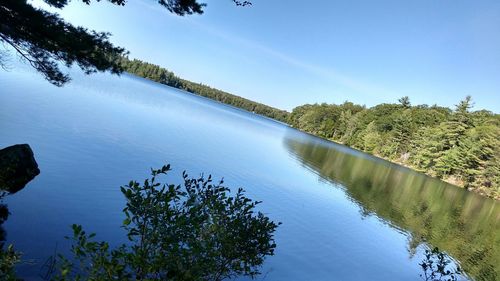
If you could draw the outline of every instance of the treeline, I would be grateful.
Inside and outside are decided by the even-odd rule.
[[[157,82],[180,89],[283,122],[301,130],[378,156],[404,165],[454,184],[496,199],[500,200],[500,115],[485,110],[471,111],[472,105],[471,97],[467,97],[452,110],[446,107],[422,105],[412,106],[408,97],[402,97],[397,104],[382,104],[369,108],[349,102],[340,105],[330,104],[308,104],[296,107],[291,113],[262,104],[198,83],[193,82],[177,77],[174,73],[154,64],[135,59],[121,58],[120,63],[127,72]]]
[[[265,116],[282,122],[286,122],[289,113],[287,111],[278,109],[237,96],[202,84],[193,82],[179,78],[172,72],[157,65],[141,61],[136,59],[130,60],[127,58],[121,58],[120,63],[126,72],[164,84],[173,87],[187,91],[191,93],[212,99],[219,102],[223,103]]]
[[[310,104],[296,107],[289,116],[289,124],[296,128],[318,136],[338,142],[410,167],[454,184],[496,199],[500,199],[500,115],[484,110],[472,111],[472,98],[468,96],[458,104],[454,110],[445,107],[422,105],[412,106],[407,96],[401,98],[397,104],[382,104],[369,108],[348,102],[339,105],[331,104]]]

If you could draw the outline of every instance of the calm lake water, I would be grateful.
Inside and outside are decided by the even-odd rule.
[[[78,72],[73,73],[73,82],[62,88],[54,87],[27,68],[17,66],[11,72],[0,72],[0,147],[21,143],[30,143],[42,172],[21,191],[5,198],[11,214],[4,226],[8,243],[14,243],[28,262],[19,266],[19,274],[28,280],[39,280],[41,264],[56,250],[63,251],[69,247],[63,236],[71,234],[70,224],[80,223],[89,231],[98,233],[97,238],[117,244],[126,241],[121,226],[124,201],[119,188],[130,180],[147,178],[149,169],[170,163],[174,170],[165,180],[178,183],[183,169],[194,176],[211,173],[216,179],[224,176],[226,186],[245,188],[251,198],[263,201],[259,208],[273,219],[283,223],[276,232],[277,246],[276,255],[267,259],[260,280],[421,280],[419,264],[427,247],[437,246],[453,257],[477,280],[500,280],[500,204],[439,181],[357,151],[303,133],[268,119],[142,79],[126,75],[120,77],[103,74],[85,76]]]

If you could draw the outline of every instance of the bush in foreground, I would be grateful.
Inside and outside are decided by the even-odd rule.
[[[276,246],[273,235],[278,225],[260,212],[255,212],[255,208],[260,202],[247,198],[241,188],[233,194],[221,181],[217,184],[213,183],[211,177],[190,178],[183,172],[184,186],[163,184],[157,181],[158,176],[166,174],[171,169],[168,165],[156,170],[152,170],[152,177],[141,184],[133,181],[120,189],[126,199],[126,206],[123,211],[125,215],[123,226],[126,230],[130,243],[111,249],[108,243],[94,241],[95,234],[88,234],[78,225],[73,225],[73,234],[72,259],[60,255],[54,259],[53,272],[49,275],[51,280],[222,280],[239,276],[257,276],[266,256],[273,255]]]

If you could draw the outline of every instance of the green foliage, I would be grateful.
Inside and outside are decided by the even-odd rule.
[[[399,104],[381,104],[368,109],[347,102],[341,105],[318,104],[295,107],[287,120],[291,126],[315,135],[335,141],[405,164],[430,175],[438,177],[452,183],[494,198],[500,199],[500,167],[499,163],[500,147],[499,141],[500,131],[500,116],[487,111],[471,112],[472,100],[469,95],[455,107],[454,111],[444,107],[422,105],[412,106],[408,97],[399,98]]]
[[[158,177],[167,173],[171,167],[167,165],[158,170],[152,170],[152,177],[141,184],[133,181],[120,189],[126,198],[125,217],[123,225],[130,243],[111,250],[108,242],[97,242],[93,240],[95,234],[88,235],[79,225],[73,225],[73,241],[72,252],[75,258],[69,259],[61,255],[57,259],[58,273],[53,276],[52,280],[222,280],[239,276],[257,276],[266,256],[273,255],[276,246],[273,235],[278,225],[260,212],[254,211],[260,202],[247,198],[240,187],[233,195],[229,188],[222,186],[223,182],[213,183],[211,177],[190,178],[183,172],[184,186],[163,184],[157,181]]]
[[[88,74],[98,71],[108,71],[119,74],[122,70],[119,65],[115,63],[116,58],[126,53],[123,48],[117,47],[108,41],[109,33],[90,31],[81,27],[76,27],[66,22],[56,14],[50,13],[41,9],[35,8],[25,0],[6,0],[0,2],[0,42],[11,46],[23,60],[27,62],[53,84],[60,86],[69,81],[70,77],[59,69],[59,63],[69,66],[76,64]],[[59,5],[63,5],[65,1],[57,1]]]
[[[20,254],[14,250],[12,245],[5,246],[6,233],[2,226],[3,223],[7,220],[9,215],[9,211],[7,205],[3,203],[3,198],[10,193],[0,188],[0,280],[12,281],[17,280],[15,274],[15,265],[19,263],[20,259]]]
[[[458,105],[456,105],[456,112],[461,114],[465,114],[469,113],[469,111],[473,106],[472,99],[473,98],[469,95],[465,97],[465,99],[460,101]]]
[[[445,138],[442,135],[443,131],[438,127],[423,127],[418,130],[412,144],[413,146],[412,151],[414,152],[410,160],[413,165],[423,171],[429,172],[432,175],[434,175],[433,170],[436,164],[436,160],[443,154]]]
[[[409,150],[412,138],[414,132],[413,128],[413,124],[411,114],[408,110],[398,113],[393,122],[393,128],[389,136],[389,143],[387,143],[384,152],[384,156],[394,159],[399,157],[402,161],[407,159],[407,154]]]
[[[0,43],[11,46],[17,54],[45,77],[48,81],[57,86],[61,86],[69,81],[70,77],[59,69],[59,63],[69,67],[76,64],[87,74],[99,71],[109,71],[115,74],[121,73],[123,69],[116,59],[128,53],[123,48],[114,46],[109,40],[110,33],[91,31],[81,27],[76,27],[65,21],[55,13],[51,13],[41,9],[33,7],[27,0],[1,0],[0,5]],[[180,16],[195,14],[202,14],[206,3],[200,3],[196,0],[157,0],[158,4],[164,7],[169,11]],[[66,6],[71,0],[44,0],[47,4],[60,9]],[[0,52],[0,68],[5,66],[5,57],[8,52]],[[107,0],[114,5],[122,6],[126,4],[126,0]],[[238,6],[252,5],[249,1],[231,0]],[[90,4],[93,0],[82,0],[85,4]]]
[[[185,90],[191,93],[201,96],[236,107],[268,117],[282,122],[286,122],[289,113],[286,111],[278,109],[259,103],[216,89],[210,87],[202,84],[193,82],[179,78],[173,73],[157,65],[141,61],[136,59],[132,60],[122,57],[118,61],[125,71],[138,76],[173,87]]]
[[[18,280],[15,275],[15,270],[14,268],[17,263],[19,263],[20,259],[20,255],[14,250],[12,245],[9,245],[6,249],[0,248],[0,274],[1,280],[9,281],[13,281]]]
[[[372,121],[367,127],[365,131],[364,130],[363,141],[363,149],[368,152],[374,152],[374,150],[380,146],[380,139],[381,141],[380,135],[377,131],[376,128],[375,123]]]
[[[346,134],[352,127],[350,123],[353,115],[363,110],[364,107],[348,102],[346,102],[340,105],[316,104],[312,105],[308,104],[297,107],[289,114],[287,122],[292,126],[313,134],[326,138],[337,138]],[[336,122],[338,120],[341,122]]]

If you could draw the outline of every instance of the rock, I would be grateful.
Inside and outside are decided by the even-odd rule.
[[[35,160],[33,152],[28,144],[17,144],[0,150],[0,191],[7,191],[11,193],[14,193],[20,190],[29,182],[40,173],[38,166]]]

